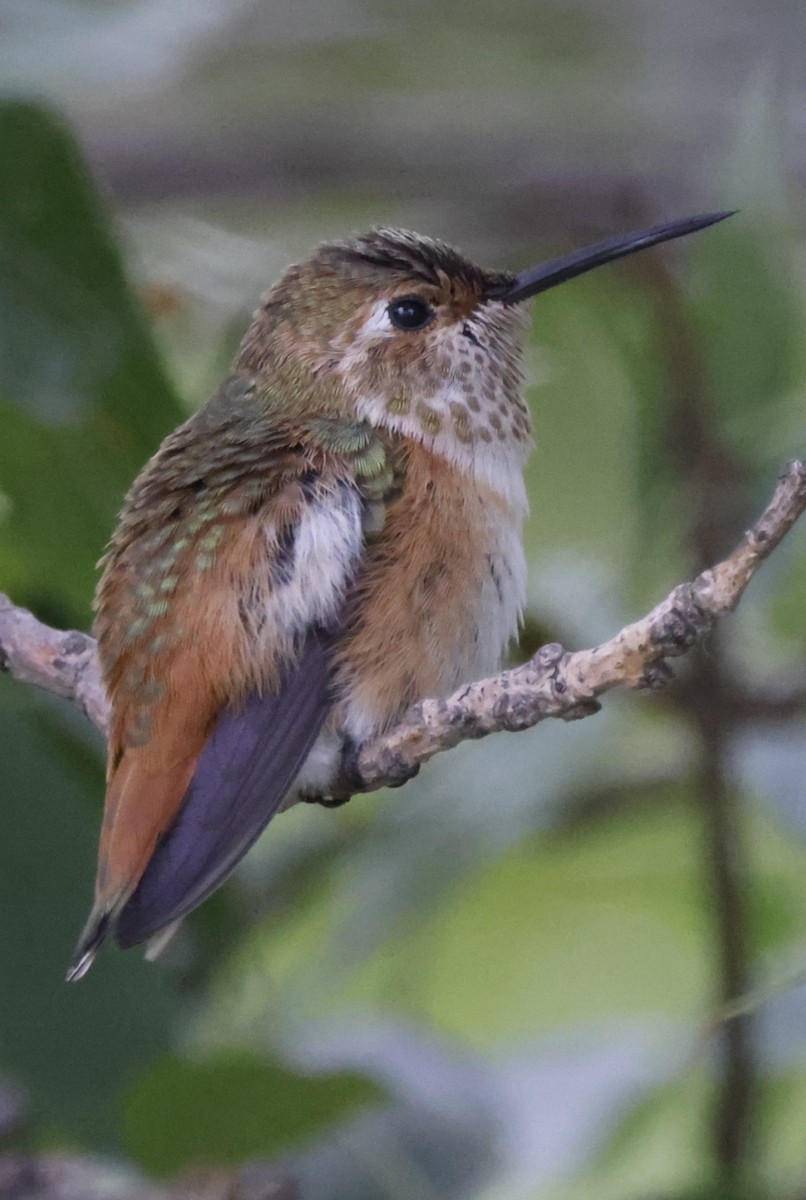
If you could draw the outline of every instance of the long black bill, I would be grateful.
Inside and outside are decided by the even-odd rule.
[[[490,298],[509,304],[522,301],[593,269],[659,243],[687,235],[719,222],[735,214],[734,210],[706,214],[658,225],[642,230],[611,238],[528,269],[517,276],[511,285],[499,292],[491,293]]]

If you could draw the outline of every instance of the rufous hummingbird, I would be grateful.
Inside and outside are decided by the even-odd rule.
[[[95,901],[67,977],[81,978],[107,933],[125,948],[153,938],[203,901],[227,877],[276,812],[299,799],[329,800],[346,751],[385,731],[418,699],[446,695],[463,683],[494,671],[519,624],[526,577],[521,528],[527,505],[522,470],[531,445],[531,426],[521,378],[524,300],[604,263],[706,227],[731,214],[712,213],[617,237],[517,274],[481,269],[442,242],[387,228],[318,248],[309,260],[288,269],[263,299],[226,378],[206,404],[167,438],[133,484],[105,558],[96,598],[98,652],[111,706],[106,800],[100,842]]]

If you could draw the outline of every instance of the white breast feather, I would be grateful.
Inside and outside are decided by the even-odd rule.
[[[327,628],[337,622],[348,586],[357,572],[363,547],[362,519],[362,502],[358,493],[346,480],[329,486],[322,485],[303,510],[296,528],[291,565],[286,578],[272,578],[271,564],[278,552],[277,530],[273,522],[266,526],[267,564],[265,579],[257,580],[254,592],[249,601],[251,623],[258,641],[255,653],[260,654],[260,638],[264,637],[272,648],[281,647],[281,652],[289,653],[299,635],[316,625]]]
[[[490,547],[485,555],[486,577],[483,581],[479,601],[479,637],[473,661],[467,663],[464,678],[459,682],[467,682],[493,673],[500,668],[502,658],[518,629],[526,599],[527,571],[521,532],[522,517],[520,513],[509,512],[489,521]]]

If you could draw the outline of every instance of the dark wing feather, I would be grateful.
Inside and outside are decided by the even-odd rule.
[[[146,940],[200,904],[229,875],[277,811],[320,731],[329,707],[327,638],[321,632],[311,631],[295,667],[287,673],[278,692],[264,695],[252,694],[241,707],[223,709],[200,756],[179,813],[155,851],[135,891],[118,916],[115,933],[118,943],[125,948]]]

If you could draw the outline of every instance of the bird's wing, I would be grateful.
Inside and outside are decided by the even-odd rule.
[[[201,902],[229,873],[279,807],[321,727],[328,708],[328,638],[337,627],[345,593],[360,567],[367,514],[378,502],[388,470],[368,428],[318,423],[315,430],[246,426],[228,404],[223,428],[215,430],[227,454],[201,450],[193,419],[168,439],[130,492],[99,589],[97,629],[101,659],[112,706],[107,793],[100,845],[95,905],[77,947],[69,978],[81,977],[106,934],[115,928],[126,946],[149,937]],[[208,409],[195,420],[212,421]]]
[[[146,940],[200,904],[227,877],[276,813],[322,726],[329,704],[328,688],[329,670],[326,635],[313,629],[293,667],[284,672],[278,690],[267,693],[252,692],[241,706],[222,709],[196,762],[194,774],[179,811],[165,836],[159,841],[136,888],[116,919],[115,937],[124,948]]]

